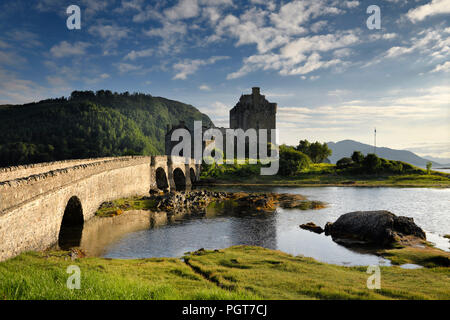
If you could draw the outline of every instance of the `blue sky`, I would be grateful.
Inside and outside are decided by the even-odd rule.
[[[327,141],[352,139],[367,143],[373,142],[373,128],[377,127],[378,145],[396,148],[407,148],[419,154],[450,158],[450,0],[407,1],[403,0],[342,1],[330,0],[279,1],[265,0],[185,0],[163,1],[133,0],[34,0],[2,0],[0,7],[0,104],[29,102],[51,97],[68,96],[71,91],[83,89],[142,92],[190,103],[209,115],[218,126],[228,126],[228,110],[233,107],[242,93],[249,93],[252,86],[258,86],[271,102],[277,102],[279,107],[277,121],[281,142],[297,144],[300,139]],[[71,3],[81,7],[81,30],[68,30],[66,26],[66,9]],[[371,4],[381,8],[381,30],[369,30],[365,22],[369,16],[366,11]]]

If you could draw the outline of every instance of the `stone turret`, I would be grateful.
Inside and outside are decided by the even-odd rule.
[[[234,108],[230,110],[230,129],[241,129],[246,130],[251,128],[256,129],[276,129],[276,119],[277,103],[271,103],[266,100],[265,96],[260,94],[260,87],[252,87],[252,95],[242,95],[239,101]]]

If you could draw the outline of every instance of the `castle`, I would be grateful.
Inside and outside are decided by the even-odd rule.
[[[242,129],[245,131],[249,129],[256,129],[254,130],[264,129],[269,130],[276,129],[276,121],[277,103],[272,103],[267,100],[264,95],[260,95],[260,87],[252,87],[252,94],[242,95],[241,96],[238,102],[230,111],[230,129]],[[168,126],[165,138],[165,147],[166,155],[170,155],[173,147],[178,143],[177,141],[173,142],[171,139],[172,132],[177,129],[182,128],[191,131],[182,120],[178,125],[172,127]],[[218,129],[222,132],[225,142],[225,133],[228,128],[220,127]],[[203,147],[208,144],[212,141],[203,142]],[[203,126],[202,131],[204,132],[209,128]],[[192,132],[191,135],[193,137]]]
[[[239,101],[230,111],[230,129],[242,129],[245,131],[252,128],[257,130],[260,129],[276,129],[276,119],[277,103],[271,103],[266,100],[265,96],[260,94],[260,88],[253,86],[251,95],[242,95]]]

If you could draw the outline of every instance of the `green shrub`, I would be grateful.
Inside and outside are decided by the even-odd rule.
[[[309,168],[311,161],[308,156],[301,152],[296,150],[292,147],[287,146],[283,144],[280,149],[279,174],[285,176],[292,176],[298,174],[302,171]]]
[[[354,151],[351,157],[351,159],[352,159],[354,163],[360,164],[362,163],[364,159],[364,155],[359,151]]]
[[[382,163],[382,170],[387,172],[394,173],[402,173],[403,171],[403,166],[401,162],[395,161],[389,161],[385,163]]]
[[[375,154],[369,154],[364,158],[363,163],[363,167],[365,172],[370,173],[374,173],[380,171],[380,170],[382,167],[382,160]],[[383,159],[383,160],[387,161],[384,159]]]
[[[353,165],[354,163],[352,159],[353,158],[344,157],[337,161],[336,165],[338,169],[341,169],[349,167]]]
[[[432,164],[432,162],[428,161],[426,164],[427,175],[428,174],[432,173],[431,172]]]
[[[204,178],[208,178],[225,179],[229,178],[250,177],[255,176],[260,174],[261,165],[259,162],[255,164],[250,164],[249,159],[245,159],[245,163],[241,164],[238,164],[235,158],[234,163],[230,164],[225,163],[221,164],[214,163],[209,165],[205,163],[202,164],[202,171],[201,176]]]
[[[325,161],[328,157],[332,155],[332,150],[328,148],[327,144],[318,142],[311,143],[307,140],[301,140],[298,145],[295,149],[303,153],[308,156],[313,163],[321,163]]]

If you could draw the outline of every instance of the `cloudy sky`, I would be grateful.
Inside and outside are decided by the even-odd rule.
[[[292,1],[258,0],[184,0],[162,1],[138,0],[2,0],[0,4],[0,104],[24,103],[52,97],[68,96],[71,91],[83,89],[142,92],[190,103],[209,115],[218,126],[228,126],[228,113],[243,93],[249,93],[252,86],[259,86],[270,101],[278,103],[278,124],[281,142],[296,144],[301,139],[328,141],[351,139],[372,144],[374,126],[378,133],[378,145],[396,148],[407,148],[419,154],[450,158],[450,0],[382,0],[360,1],[314,0]],[[81,30],[68,30],[66,9],[71,3],[81,7]],[[366,22],[370,15],[366,11],[371,4],[381,8],[381,29],[368,30]]]

